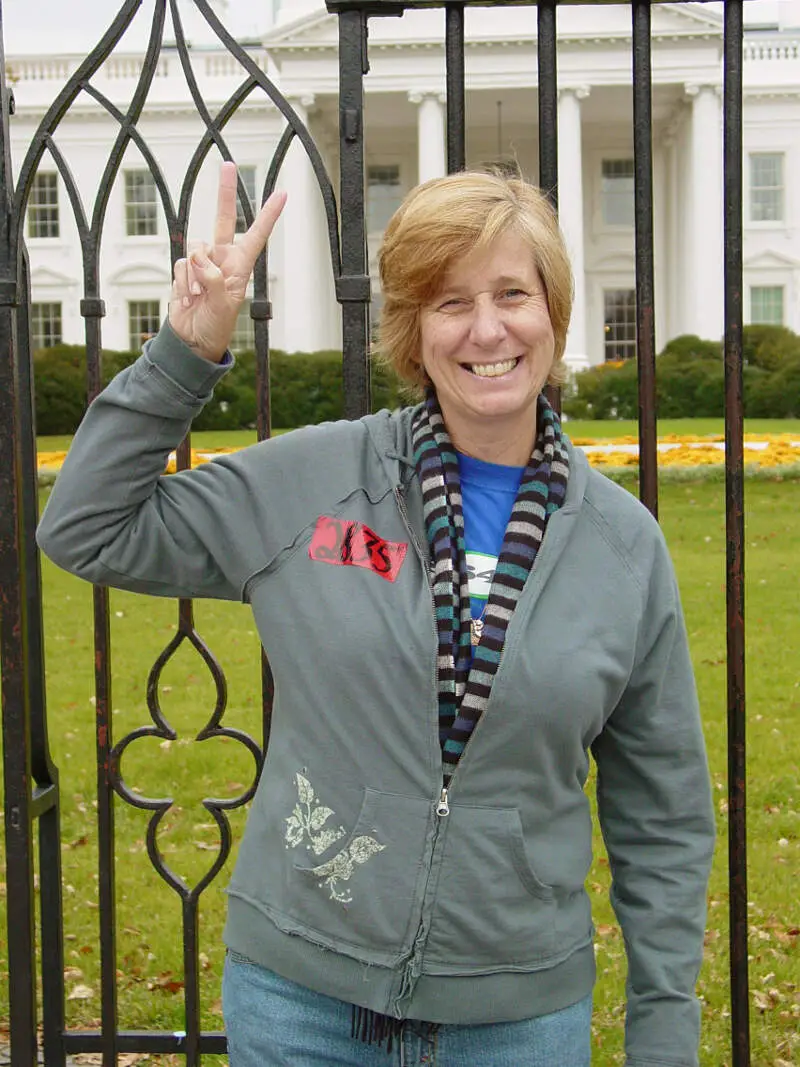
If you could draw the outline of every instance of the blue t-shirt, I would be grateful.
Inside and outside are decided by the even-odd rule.
[[[458,457],[465,531],[465,548],[470,591],[472,618],[479,619],[485,608],[498,558],[525,468],[492,463],[476,459],[458,452]]]

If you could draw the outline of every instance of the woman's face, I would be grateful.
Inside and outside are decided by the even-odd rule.
[[[535,433],[536,398],[545,385],[553,363],[555,342],[544,289],[527,243],[518,235],[509,231],[486,248],[455,262],[445,276],[443,287],[437,297],[421,311],[421,362],[435,388],[449,434],[459,449],[477,454],[473,447],[488,435],[524,440],[528,457]]]

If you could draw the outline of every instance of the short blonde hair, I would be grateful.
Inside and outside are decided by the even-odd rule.
[[[379,255],[379,266],[383,303],[378,331],[378,354],[406,384],[422,390],[429,382],[421,361],[420,313],[440,292],[451,264],[508,232],[520,234],[527,242],[544,288],[555,340],[554,363],[547,381],[556,386],[567,379],[563,357],[572,304],[572,272],[564,242],[554,210],[542,192],[522,179],[494,173],[461,172],[422,183],[409,193],[388,223]]]

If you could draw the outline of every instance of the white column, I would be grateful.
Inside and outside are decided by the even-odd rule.
[[[446,175],[445,125],[445,97],[439,93],[425,92],[409,92],[408,97],[410,102],[418,106],[417,116],[418,134],[418,183],[431,179]]]
[[[586,288],[584,258],[584,234],[581,101],[589,95],[589,87],[560,89],[558,105],[558,188],[559,220],[571,261],[574,278],[574,295],[571,321],[567,338],[565,358],[570,371],[583,369],[589,366],[586,324]]]
[[[690,278],[691,303],[689,309],[690,331],[705,339],[719,340],[724,332],[723,233],[723,181],[721,100],[717,87],[688,85],[685,90],[692,102],[691,133],[691,245],[682,258],[682,268]]]
[[[313,351],[341,346],[341,335],[335,331],[336,303],[324,208],[317,180],[305,150],[295,137],[281,169],[279,184],[288,194],[287,202],[278,225],[283,253],[276,294],[276,315],[280,317],[278,333],[282,340],[282,346],[289,351]],[[308,128],[308,112],[314,103],[313,95],[290,101],[299,118]],[[270,259],[271,270],[278,266]]]
[[[653,204],[655,333],[656,352],[660,352],[666,341],[667,335],[669,282],[667,275],[669,259],[669,235],[667,219],[667,181],[669,149],[664,142],[653,144]]]
[[[666,340],[678,335],[681,331],[680,288],[680,257],[681,253],[679,195],[678,140],[676,125],[673,121],[667,128],[664,139],[665,150],[667,154],[666,167],[666,194],[664,198],[666,211],[665,242],[664,254],[666,267]]]

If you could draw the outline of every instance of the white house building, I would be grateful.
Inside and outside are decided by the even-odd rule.
[[[575,271],[575,304],[566,357],[574,368],[635,355],[633,189],[630,7],[567,5],[558,9],[559,212]],[[683,332],[718,339],[723,332],[722,21],[717,5],[666,2],[652,7],[656,348]],[[744,47],[744,321],[782,323],[800,332],[800,183],[793,179],[800,171],[800,4],[753,2]],[[365,177],[370,264],[372,275],[383,226],[402,197],[416,182],[445,173],[444,12],[431,9],[370,21],[370,71],[365,80]],[[467,165],[516,163],[528,178],[538,179],[536,8],[466,10]],[[107,348],[134,348],[164,317],[170,282],[168,236],[154,181],[138,149],[130,145],[107,204],[100,255],[100,291],[106,302],[102,341]],[[341,318],[334,294],[323,205],[315,179],[301,148],[292,146],[279,179],[291,196],[270,249],[273,346],[292,351],[341,347]],[[337,19],[312,0],[266,3],[262,23],[237,27],[234,6],[218,0],[214,8],[306,123],[336,188],[339,149]],[[43,153],[27,208],[26,237],[31,266],[35,345],[84,339],[79,303],[84,294],[81,244],[67,189],[50,152]],[[168,27],[163,49],[138,127],[161,167],[176,203],[189,161],[204,131]],[[6,61],[17,104],[12,126],[12,157],[18,170],[48,106],[87,53],[69,45],[68,34],[43,35],[46,47],[34,51],[6,27]],[[119,124],[95,97],[81,92],[56,130],[54,144],[67,162],[89,217]],[[224,131],[252,199],[258,198],[285,121],[260,89],[249,96]],[[215,114],[246,76],[192,6],[184,4],[193,68],[206,107]],[[134,24],[91,81],[97,92],[122,111],[131,105],[153,9],[145,3]],[[203,165],[190,215],[190,232],[202,238],[210,233],[219,156],[212,154]],[[246,346],[251,323],[243,314],[235,343]],[[95,40],[111,21],[107,13],[96,19]],[[380,293],[374,280],[374,315],[380,313]]]

